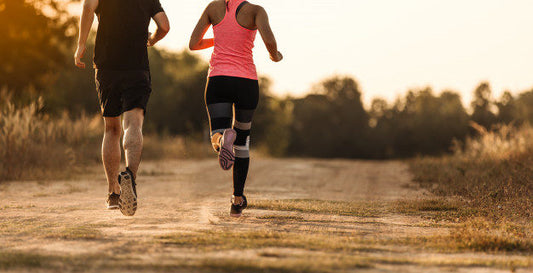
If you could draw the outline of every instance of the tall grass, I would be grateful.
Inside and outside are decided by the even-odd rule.
[[[98,116],[91,117],[84,114],[74,120],[65,112],[61,116],[53,118],[43,113],[44,102],[42,98],[22,106],[17,106],[12,101],[9,93],[3,90],[0,105],[0,180],[10,180],[41,177],[60,170],[67,170],[75,164],[98,158],[98,148],[95,152],[94,147],[101,135],[102,121]]]
[[[13,102],[9,93],[5,90],[0,92],[0,181],[24,179],[51,178],[61,174],[69,175],[83,165],[99,163],[101,159],[100,148],[104,125],[100,114],[91,116],[84,114],[77,117],[71,117],[67,111],[58,116],[53,117],[44,113],[45,102],[40,98],[25,105],[17,105]],[[144,137],[144,145],[143,158],[151,160],[194,158],[203,158],[214,155],[208,143],[198,139],[176,136],[161,136],[150,134]]]
[[[493,219],[533,220],[533,127],[527,125],[517,128],[510,125],[502,125],[492,131],[487,131],[483,128],[475,124],[472,126],[478,130],[480,136],[467,139],[464,145],[455,145],[455,151],[453,155],[440,158],[420,158],[412,162],[411,167],[417,181],[434,193],[445,196],[459,196],[465,201],[467,205],[475,209],[478,213]]]

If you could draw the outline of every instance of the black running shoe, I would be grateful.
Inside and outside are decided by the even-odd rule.
[[[120,195],[115,193],[109,193],[108,196],[106,203],[107,207],[107,209],[113,210],[115,209],[119,209],[119,203]]]
[[[239,204],[235,204],[235,196],[232,196],[231,205],[230,216],[235,217],[240,217],[242,214],[242,210],[246,209],[247,205],[247,200],[245,196],[243,194],[243,199],[241,203]]]
[[[135,180],[131,171],[127,167],[125,172],[121,172],[119,176],[119,181],[121,192],[119,202],[119,208],[123,215],[128,216],[132,216],[135,214],[137,207],[137,200],[136,185]]]

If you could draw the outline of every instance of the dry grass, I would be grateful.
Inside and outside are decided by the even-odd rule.
[[[84,114],[76,118],[72,117],[66,112],[56,118],[42,113],[46,103],[41,98],[27,105],[21,106],[12,103],[8,92],[2,91],[0,103],[0,181],[51,178],[55,178],[79,172],[85,165],[100,162],[100,148],[103,131],[103,120],[99,114],[89,116]],[[181,137],[163,137],[155,135],[149,135],[145,137],[143,157],[148,159],[201,158],[213,155],[209,144],[199,140]]]
[[[101,119],[97,117],[91,117],[83,115],[76,119],[72,119],[66,112],[56,119],[41,113],[45,103],[40,99],[25,106],[16,106],[10,101],[9,96],[6,92],[2,92],[3,99],[0,105],[0,180],[9,180],[42,177],[55,172],[68,169],[76,164],[99,158],[93,147],[101,133]]]
[[[528,126],[518,129],[505,126],[494,132],[484,132],[478,139],[469,139],[463,148],[456,151],[454,155],[441,158],[421,158],[411,162],[411,168],[415,176],[415,180],[432,192],[441,196],[458,196],[464,200],[466,205],[493,219],[499,219],[510,218],[516,220],[533,220],[533,180],[533,128]]]
[[[342,236],[333,234],[313,232],[282,231],[269,229],[262,229],[260,230],[247,231],[239,230],[225,230],[209,231],[194,233],[179,233],[160,237],[162,243],[175,245],[186,248],[201,248],[207,251],[218,250],[243,249],[252,249],[272,247],[281,248],[294,248],[311,251],[328,251],[332,252],[345,251],[355,251],[362,248],[357,244],[360,240],[355,233]]]
[[[283,200],[257,200],[250,204],[250,208],[283,211],[298,211],[308,213],[316,213],[349,216],[372,217],[378,217],[383,211],[384,207],[383,202],[379,203],[365,202],[352,202],[330,201],[299,199],[287,199]]]
[[[518,129],[508,126],[502,126],[495,131],[487,132],[479,128],[480,134],[479,138],[472,138],[467,140],[462,148],[458,144],[454,155],[438,158],[420,158],[411,162],[411,168],[417,182],[430,191],[449,200],[456,200],[456,210],[446,214],[447,219],[454,219],[462,225],[447,238],[455,248],[482,251],[517,251],[533,253],[533,179],[533,127],[527,126]]]
[[[533,238],[531,237],[533,230],[533,226],[529,225],[522,225],[510,222],[503,221],[494,223],[483,218],[474,218],[463,222],[460,228],[452,231],[450,236],[454,243],[456,248],[469,250],[491,252],[503,251],[504,252],[518,252],[533,253]]]
[[[73,226],[75,227],[70,227],[59,229],[54,230],[49,232],[43,237],[53,239],[76,240],[96,240],[103,239],[104,237],[101,231],[91,226]]]

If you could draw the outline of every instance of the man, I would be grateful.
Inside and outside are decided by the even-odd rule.
[[[140,162],[143,142],[142,127],[147,104],[151,91],[151,81],[147,50],[147,46],[152,46],[165,37],[170,28],[168,19],[158,0],[84,0],[81,18],[78,45],[74,58],[76,66],[83,69],[86,65],[81,60],[86,50],[86,42],[96,13],[99,21],[94,54],[95,80],[100,104],[105,124],[105,130],[102,146],[102,157],[109,187],[109,192],[107,202],[107,209],[119,209],[124,215],[131,216],[135,213],[137,207],[136,176]],[[119,167],[121,158],[120,147],[120,137],[123,129],[123,146],[125,155],[126,171],[119,173]],[[157,30],[149,37],[148,28],[151,18],[157,23]],[[121,128],[121,114],[123,119]]]

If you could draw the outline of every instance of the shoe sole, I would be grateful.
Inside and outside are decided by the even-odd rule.
[[[108,204],[107,209],[110,210],[114,210],[119,209],[119,205],[115,205],[109,206]]]
[[[219,163],[222,169],[225,170],[230,170],[233,165],[235,161],[235,155],[233,151],[233,144],[236,138],[236,131],[232,129],[227,129],[224,131],[223,138],[223,143],[220,149],[219,156]]]
[[[230,216],[233,217],[238,218],[236,217],[241,217],[242,215],[242,213],[238,214],[236,214],[230,213]]]
[[[137,207],[137,199],[133,191],[133,188],[131,176],[128,174],[121,174],[121,180],[120,184],[121,192],[119,200],[119,208],[122,214],[126,216],[132,216],[135,214]]]

